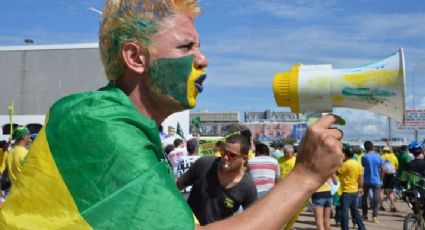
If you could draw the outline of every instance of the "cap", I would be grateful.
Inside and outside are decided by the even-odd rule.
[[[17,140],[15,139],[19,139],[26,135],[30,133],[27,127],[21,126],[19,127],[18,127],[14,130],[12,135],[12,139]]]

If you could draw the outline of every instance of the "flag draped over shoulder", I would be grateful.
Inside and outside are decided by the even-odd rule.
[[[154,121],[140,114],[125,94],[114,86],[109,86],[97,91],[75,94],[59,100],[50,110],[45,125],[30,149],[27,161],[11,191],[10,195],[0,212],[0,229],[194,229],[193,215],[174,183],[170,168],[163,157],[157,126]]]

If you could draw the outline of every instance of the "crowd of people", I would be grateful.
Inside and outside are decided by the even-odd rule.
[[[175,137],[172,145],[166,143],[171,140],[164,141],[162,148],[176,181],[176,185],[192,210],[197,222],[201,225],[205,225],[219,221],[242,212],[264,196],[281,180],[291,173],[296,164],[297,154],[296,148],[290,144],[279,144],[272,150],[267,144],[257,141],[255,146],[249,129],[239,125],[240,130],[227,134],[225,138],[217,141],[215,145],[216,150],[213,156],[200,156],[199,136],[186,139]],[[397,212],[395,205],[396,194],[409,182],[409,175],[415,175],[424,178],[425,174],[424,148],[422,143],[414,141],[408,146],[402,146],[395,154],[390,146],[384,146],[380,153],[371,141],[366,141],[363,146],[352,146],[344,144],[342,150],[345,156],[344,160],[336,172],[325,181],[285,224],[284,229],[291,229],[302,211],[308,206],[313,210],[317,229],[324,230],[331,230],[331,216],[335,218],[335,224],[344,230],[349,229],[350,215],[353,226],[359,229],[366,229],[363,221],[369,220],[368,209],[372,209],[371,221],[377,224],[379,211],[386,211],[384,199],[388,201],[388,207],[390,212]],[[24,127],[19,127],[14,130],[12,139],[0,142],[1,205],[6,199],[12,185],[16,182],[27,158],[29,145],[31,141],[29,130]],[[360,207],[362,211],[362,216],[359,211]]]
[[[199,136],[186,139],[175,137],[172,145],[166,143],[171,140],[163,141],[162,148],[176,181],[176,185],[192,210],[197,222],[201,225],[206,225],[229,217],[242,212],[259,199],[266,195],[277,183],[291,173],[296,164],[297,154],[296,148],[289,144],[279,144],[271,151],[267,144],[257,141],[255,146],[249,129],[239,125],[240,130],[227,134],[225,138],[216,142],[215,146],[216,150],[214,156],[200,156]],[[347,144],[343,144],[344,161],[334,174],[319,188],[310,197],[287,222],[283,229],[291,229],[302,211],[308,206],[313,210],[317,229],[326,230],[331,229],[331,216],[335,218],[335,224],[344,230],[349,229],[350,215],[353,226],[359,229],[366,229],[363,221],[369,220],[368,209],[372,209],[372,222],[377,224],[379,211],[386,211],[384,200],[387,200],[390,212],[397,212],[395,205],[396,194],[402,189],[402,185],[408,183],[410,174],[425,178],[425,163],[422,143],[414,141],[408,146],[402,146],[395,154],[390,146],[383,146],[380,154],[371,141],[366,141],[363,146],[351,146]],[[0,156],[1,194],[0,205],[6,200],[12,184],[16,182],[27,158],[29,145],[31,141],[29,130],[24,127],[19,127],[14,130],[12,139],[5,141],[1,141]],[[362,215],[358,211],[362,208]]]
[[[249,144],[249,134],[244,142],[239,136],[237,141],[231,138],[224,142],[218,141],[216,145],[216,156],[198,156],[199,139],[191,138],[187,142],[177,138],[174,145],[177,150],[186,144],[187,152],[179,150],[183,154],[178,163],[172,163],[177,158],[167,150],[171,146],[165,146],[165,153],[172,167],[177,167],[176,182],[201,225],[211,223],[241,212],[254,202],[267,194],[279,180],[283,180],[293,169],[296,163],[296,148],[289,144],[279,144],[271,151],[268,145],[259,141],[254,145]],[[388,201],[389,212],[397,212],[395,205],[396,193],[400,192],[402,182],[406,172],[416,171],[425,177],[425,160],[423,160],[423,146],[418,142],[413,142],[408,146],[402,146],[395,154],[390,146],[384,146],[380,152],[371,141],[367,141],[361,146],[343,145],[344,161],[335,174],[330,177],[293,216],[283,229],[292,229],[295,222],[306,206],[312,209],[316,222],[317,229],[331,229],[331,218],[333,214],[336,226],[340,226],[344,230],[349,229],[351,215],[351,224],[359,229],[366,229],[364,221],[370,220],[372,223],[378,223],[378,211],[386,211],[385,199]],[[372,209],[372,215],[370,219],[368,215],[368,209]],[[255,156],[249,157],[249,151],[255,152]],[[241,147],[236,149],[233,143],[238,143]]]

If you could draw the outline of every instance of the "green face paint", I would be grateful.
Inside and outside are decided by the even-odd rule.
[[[193,67],[193,55],[176,58],[163,58],[154,61],[149,70],[149,75],[151,83],[159,89],[162,93],[167,95],[177,101],[186,109],[193,108],[196,104],[196,97],[202,90],[202,82],[206,76],[204,70],[198,70]]]

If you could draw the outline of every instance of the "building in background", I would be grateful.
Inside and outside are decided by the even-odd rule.
[[[239,112],[219,112],[197,111],[190,111],[190,119],[191,121],[195,118],[199,117],[200,125],[200,130],[201,136],[223,136],[223,127],[230,124],[240,123],[240,116]],[[193,134],[198,131],[196,127],[192,124],[191,127],[191,133]]]
[[[244,118],[245,123],[258,122],[256,123],[267,122],[306,122],[306,118],[305,115],[288,112],[283,112],[273,111],[269,109],[262,112],[245,112],[244,114],[245,120]]]
[[[263,142],[274,142],[289,139],[300,140],[304,136],[307,126],[307,121],[305,116],[301,114],[297,114],[288,112],[280,112],[269,110],[262,112],[245,112],[245,120],[244,125],[249,127],[256,140]]]

